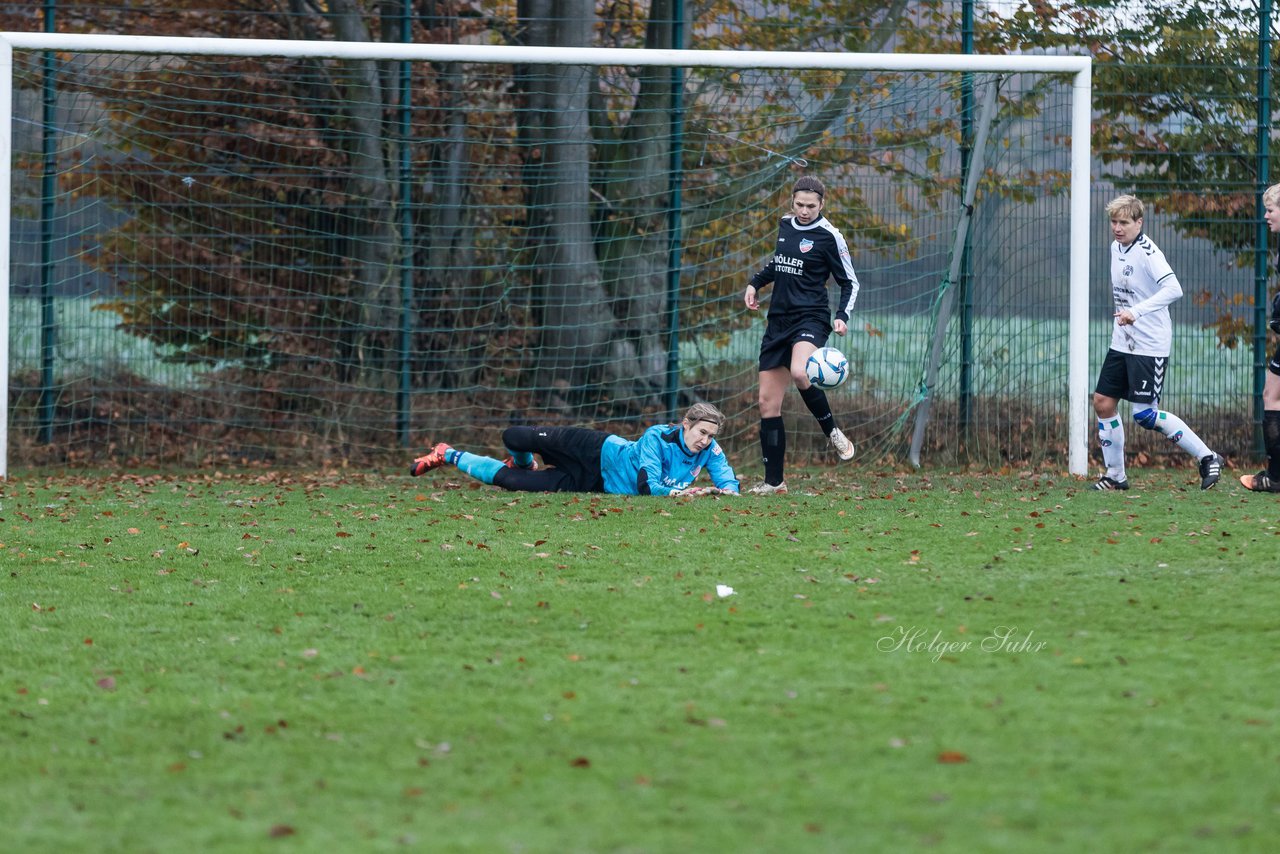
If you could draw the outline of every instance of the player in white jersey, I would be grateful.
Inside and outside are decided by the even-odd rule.
[[[1240,478],[1241,483],[1251,491],[1280,493],[1280,347],[1276,347],[1268,361],[1262,397],[1264,411],[1262,424],[1264,445],[1267,456],[1267,466],[1255,475],[1245,475]],[[1264,219],[1271,232],[1280,232],[1280,184],[1273,184],[1263,193]],[[1269,326],[1273,332],[1280,334],[1280,291],[1272,299]]]
[[[1181,418],[1159,407],[1172,341],[1172,327],[1167,307],[1182,296],[1181,284],[1158,246],[1142,231],[1144,204],[1132,195],[1121,195],[1106,205],[1113,239],[1111,247],[1111,277],[1116,319],[1111,344],[1101,368],[1093,397],[1105,472],[1093,486],[1099,490],[1129,490],[1124,459],[1124,427],[1117,408],[1121,398],[1133,403],[1133,417],[1139,426],[1160,433],[1198,460],[1201,489],[1211,489],[1220,479],[1223,461]]]

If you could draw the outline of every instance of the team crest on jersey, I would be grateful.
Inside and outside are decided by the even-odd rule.
[[[807,253],[814,245],[813,240],[805,238],[800,241],[799,246],[800,253]]]
[[[1121,274],[1125,277],[1129,277],[1133,275],[1134,269],[1131,265],[1126,265]]]

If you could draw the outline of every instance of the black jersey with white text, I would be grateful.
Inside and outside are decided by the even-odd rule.
[[[769,311],[796,317],[807,313],[820,315],[830,321],[830,307],[827,289],[827,279],[834,277],[841,289],[835,317],[847,323],[859,289],[859,283],[850,259],[849,249],[842,233],[823,216],[806,225],[796,224],[793,214],[781,218],[775,250],[772,257],[752,278],[750,283],[758,290],[771,283],[773,287]]]

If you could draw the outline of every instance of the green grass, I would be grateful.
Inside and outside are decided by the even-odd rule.
[[[846,852],[851,851],[1272,851],[1280,837],[1276,556],[1280,503],[1228,484],[1201,494],[1190,472],[1133,471],[1133,492],[1100,494],[1071,478],[868,474],[828,469],[789,474],[791,497],[688,500],[509,494],[444,477],[166,476],[99,478],[23,475],[0,485],[1,645],[0,818],[8,851]]]

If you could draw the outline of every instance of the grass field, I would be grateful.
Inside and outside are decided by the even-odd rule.
[[[446,476],[218,475],[80,477],[22,474],[0,485],[3,620],[0,815],[6,850],[28,852],[886,852],[1275,851],[1280,844],[1280,672],[1276,569],[1280,502],[1228,483],[1202,494],[1189,471],[1134,471],[1131,493],[1093,493],[1071,477],[869,473],[848,468],[789,473],[790,497],[672,499],[510,494]]]

